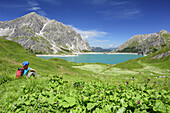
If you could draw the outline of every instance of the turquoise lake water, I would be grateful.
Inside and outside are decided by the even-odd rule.
[[[142,57],[141,55],[127,54],[81,54],[78,56],[68,56],[64,57],[52,56],[38,56],[38,57],[46,59],[53,58],[59,58],[67,60],[69,62],[84,63],[95,63],[99,62],[100,63],[111,64],[115,64],[127,61],[127,60],[134,59],[141,57]]]

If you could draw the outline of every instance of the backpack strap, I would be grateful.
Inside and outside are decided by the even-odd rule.
[[[24,68],[20,68],[21,70],[21,76],[23,76],[24,72]]]

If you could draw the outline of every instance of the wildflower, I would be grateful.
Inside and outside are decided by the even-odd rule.
[[[96,91],[96,89],[93,90]]]
[[[85,93],[87,93],[86,90]]]
[[[154,94],[154,92],[151,93]]]
[[[131,78],[134,79],[134,77]]]
[[[50,87],[50,89],[51,89],[51,88]]]
[[[133,97],[133,95],[130,96]]]
[[[158,82],[155,81],[154,83],[156,84]]]
[[[77,87],[79,84],[80,83],[77,83]]]
[[[140,100],[136,103],[140,104]]]
[[[37,106],[40,107],[40,105]]]
[[[157,100],[157,98],[154,99]]]
[[[101,98],[104,99],[104,97]]]
[[[81,98],[84,99],[84,97]]]
[[[147,80],[150,81],[150,79]]]
[[[79,106],[77,109],[79,110]]]
[[[141,90],[141,86],[139,89]]]
[[[82,85],[81,88],[83,88]]]
[[[123,91],[122,87],[121,90],[122,91]]]
[[[128,85],[128,82],[125,83]]]
[[[41,100],[39,99],[38,99],[39,101]]]
[[[58,104],[59,104],[59,102],[55,103]]]
[[[89,96],[89,100],[91,97],[92,96]]]

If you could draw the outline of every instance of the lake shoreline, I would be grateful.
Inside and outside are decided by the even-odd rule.
[[[36,54],[36,56],[53,56],[66,57],[79,56],[79,54],[131,54],[138,55],[138,53],[112,53],[98,52],[87,52],[85,53],[73,53],[73,55],[55,55],[51,54],[47,55],[43,54],[42,55]]]

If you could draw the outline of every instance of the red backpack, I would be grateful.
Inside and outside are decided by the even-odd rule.
[[[17,72],[16,73],[16,78],[18,78],[22,76],[23,76],[24,70],[24,68],[18,68]]]

